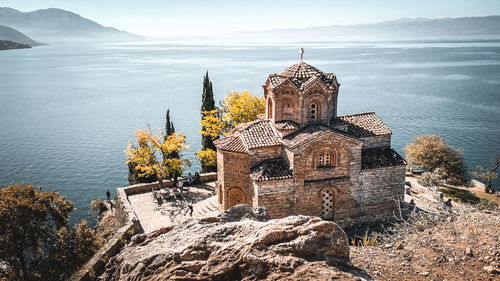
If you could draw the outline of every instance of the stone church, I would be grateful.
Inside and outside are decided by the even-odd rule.
[[[342,226],[348,226],[354,223],[372,222],[390,217],[397,208],[396,201],[404,195],[405,161],[391,146],[391,130],[372,112],[337,116],[337,102],[340,86],[334,73],[326,73],[302,61],[278,73],[270,74],[263,86],[267,112],[257,120],[236,126],[230,136],[217,140],[218,203],[220,212],[242,202],[253,207],[265,204],[271,217],[276,218],[299,214],[317,216],[337,222]]]

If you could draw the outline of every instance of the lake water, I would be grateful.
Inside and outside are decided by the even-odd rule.
[[[338,105],[338,115],[374,111],[393,131],[393,147],[401,153],[404,146],[416,135],[439,133],[453,147],[463,149],[466,162],[471,170],[477,165],[489,165],[493,157],[500,154],[500,43],[351,43],[347,44],[306,42],[292,45],[206,45],[161,43],[97,45],[89,46],[56,45],[0,52],[0,187],[16,182],[32,183],[50,189],[55,189],[75,203],[77,210],[71,219],[75,221],[88,215],[91,200],[105,197],[105,192],[127,184],[127,169],[124,152],[128,141],[134,139],[133,131],[150,125],[153,130],[164,126],[164,114],[169,107],[177,131],[185,134],[191,147],[183,156],[195,161],[195,153],[200,147],[199,124],[203,74],[208,70],[213,83],[216,100],[220,100],[227,92],[249,90],[259,96],[263,95],[262,85],[270,73],[279,72],[298,61],[298,47],[305,47],[304,61],[326,72],[335,72],[341,84]],[[194,161],[190,171],[199,170],[199,163]]]

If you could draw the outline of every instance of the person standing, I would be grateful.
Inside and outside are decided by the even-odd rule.
[[[182,197],[183,195],[183,181],[181,178],[177,183],[177,187],[179,190]]]
[[[111,203],[110,198],[111,195],[109,189],[108,189],[106,193],[108,203]]]
[[[194,181],[193,175],[190,173],[188,173],[188,177],[187,175],[189,185],[192,185]]]

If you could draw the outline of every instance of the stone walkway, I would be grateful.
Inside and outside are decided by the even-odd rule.
[[[153,200],[152,191],[127,196],[132,208],[136,214],[145,233],[148,233],[170,225],[180,224],[187,220],[192,218],[190,215],[190,210],[188,206],[189,202],[194,199],[196,202],[193,207],[193,217],[198,218],[217,215],[217,196],[214,196],[214,182],[213,182],[186,187],[184,193],[184,199],[178,198],[174,198],[166,200],[160,199],[157,202]]]

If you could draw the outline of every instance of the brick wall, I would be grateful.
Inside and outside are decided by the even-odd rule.
[[[270,147],[263,147],[252,149],[249,150],[250,167],[252,167],[257,164],[267,159],[280,157],[281,155],[282,147],[280,146],[274,146]]]
[[[390,147],[391,145],[391,135],[384,135],[380,136],[377,136],[364,138],[362,139],[363,143],[363,149],[372,148]]]
[[[223,203],[219,205],[219,210],[223,210],[227,208],[228,204],[228,194],[232,188],[239,188],[243,193],[245,198],[246,204],[252,204],[253,198],[253,192],[250,184],[249,169],[249,156],[245,154],[230,152],[221,153],[220,159],[222,160],[220,167],[223,172],[219,172],[223,179],[219,179],[222,186],[223,193],[222,198]]]
[[[256,184],[258,188],[258,205],[264,205],[268,209],[269,215],[273,218],[279,218],[287,216],[292,214],[291,203],[293,199],[293,179],[287,179],[285,180],[275,180],[271,181],[259,182]]]

